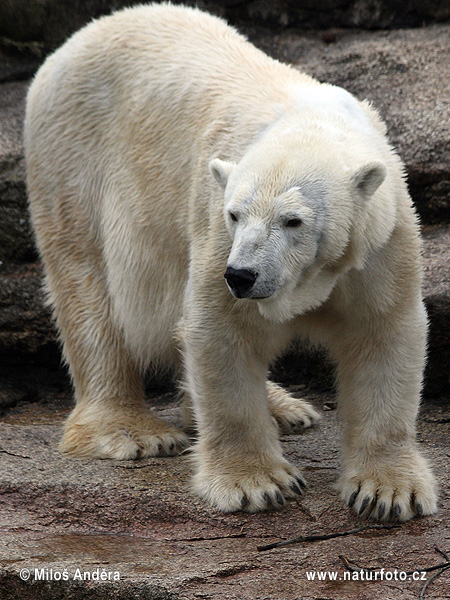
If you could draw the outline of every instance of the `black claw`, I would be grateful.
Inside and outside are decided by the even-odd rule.
[[[387,503],[383,502],[379,505],[378,513],[377,515],[378,519],[381,519],[384,515],[386,511],[386,504]]]
[[[293,492],[298,495],[302,495],[303,493],[303,492],[299,485],[295,482],[293,482],[290,487]]]
[[[175,443],[172,441],[169,447],[169,452],[172,452],[175,448]]]
[[[356,501],[357,497],[359,493],[359,490],[352,493],[348,502],[348,506],[351,508],[352,508]]]
[[[247,497],[244,495],[243,495],[240,502],[241,507],[243,508],[247,507],[249,502],[248,501]]]
[[[301,488],[305,489],[307,486],[306,482],[301,478],[300,477],[296,477],[296,481],[297,481]]]
[[[422,516],[423,514],[423,507],[421,503],[420,502],[416,504],[416,512],[418,516]]]
[[[271,506],[273,505],[273,501],[270,495],[266,492],[265,494],[264,492],[263,498],[266,503],[266,505],[270,507]]]
[[[398,518],[400,516],[401,512],[401,507],[397,502],[394,506],[393,510],[393,514],[394,518]]]
[[[161,443],[158,443],[157,447],[157,451],[159,455],[161,452],[162,447]]]
[[[285,501],[280,491],[277,491],[276,494],[276,499],[279,505],[284,505]]]
[[[359,516],[363,514],[363,513],[367,507],[370,501],[370,497],[368,496],[366,496],[363,501],[359,510],[358,516],[359,514]]]

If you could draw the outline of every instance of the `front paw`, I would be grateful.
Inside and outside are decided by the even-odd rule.
[[[194,453],[193,458],[197,465],[197,472],[193,480],[193,486],[194,492],[209,504],[220,511],[227,512],[244,511],[252,513],[269,509],[278,509],[285,505],[286,501],[300,497],[306,487],[306,482],[298,469],[294,467],[282,458],[271,460],[266,457],[236,457],[227,461],[210,459],[203,460],[197,449]]]
[[[405,521],[415,516],[429,515],[437,511],[437,485],[428,463],[415,448],[406,448],[401,450],[388,449],[382,455],[368,458],[361,453],[345,460],[343,472],[337,484],[337,488],[341,494],[341,498],[361,517],[382,521],[395,520]]]

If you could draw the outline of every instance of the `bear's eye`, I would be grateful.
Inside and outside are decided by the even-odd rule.
[[[236,214],[230,211],[229,214],[230,218],[232,222],[237,222],[238,220],[238,218]]]
[[[288,227],[293,228],[297,228],[301,226],[302,224],[302,220],[298,218],[293,218],[288,220],[287,220],[285,224],[287,228]]]

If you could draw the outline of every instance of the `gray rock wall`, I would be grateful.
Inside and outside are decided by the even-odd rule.
[[[324,81],[343,86],[361,98],[370,98],[388,124],[390,138],[405,162],[412,196],[424,224],[426,277],[424,293],[431,320],[430,359],[427,374],[427,392],[437,394],[448,393],[448,365],[450,361],[449,304],[449,265],[450,127],[450,86],[448,72],[450,61],[450,24],[441,24],[422,28],[372,32],[354,31],[335,28],[326,32],[291,29],[276,32],[256,25],[241,27],[255,43],[271,55],[291,63]],[[22,141],[22,123],[28,78],[43,58],[36,49],[30,55],[30,45],[25,45],[26,53],[18,46],[4,46],[0,59],[0,402],[9,403],[20,387],[22,397],[34,394],[30,381],[36,379],[36,367],[57,369],[60,357],[48,311],[44,306],[40,288],[41,271],[28,224]],[[275,375],[284,382],[316,377],[330,386],[332,372],[320,356],[294,352],[276,366]],[[224,2],[224,10],[246,10],[258,6],[256,2]],[[19,1],[0,4],[0,23],[5,26],[1,11],[22,6]],[[50,0],[44,0],[38,4],[42,11],[50,6],[57,10]],[[70,3],[71,9],[78,4],[87,11],[90,4]],[[66,3],[58,2],[58,10],[69,10]],[[109,9],[111,2],[93,4]],[[25,368],[29,369],[25,383],[22,376]],[[33,2],[24,4],[31,10]],[[335,6],[344,6],[345,2],[337,2]]]
[[[234,22],[244,22],[275,27],[327,28],[332,27],[359,27],[372,29],[394,27],[421,26],[425,23],[444,21],[450,19],[450,5],[448,0],[348,0],[278,0],[274,2],[270,0],[182,0],[175,0],[175,5],[180,3],[197,6],[224,17]],[[58,45],[71,33],[86,23],[93,17],[108,13],[115,9],[139,3],[125,0],[78,0],[69,2],[58,0],[4,0],[0,5],[0,35],[20,42],[39,41],[51,46]]]

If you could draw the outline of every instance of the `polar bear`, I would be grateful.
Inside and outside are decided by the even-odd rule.
[[[311,425],[319,417],[314,409],[267,380],[269,365],[295,337],[326,345],[336,365],[340,412],[345,423],[341,474],[337,485],[344,501],[363,517],[404,520],[436,511],[436,484],[429,466],[417,447],[415,430],[425,353],[427,319],[421,297],[421,244],[417,221],[406,186],[401,161],[388,144],[385,128],[374,109],[340,88],[321,83],[265,55],[222,20],[195,9],[165,5],[136,6],[92,22],[49,57],[36,76],[28,93],[25,128],[27,175],[31,215],[46,274],[46,287],[74,384],[76,405],[66,422],[60,449],[74,456],[123,459],[179,453],[188,443],[187,434],[153,415],[145,405],[141,377],[146,368],[174,368],[184,373],[182,385],[199,435],[193,447],[194,491],[219,511],[255,511],[279,507],[303,493],[306,483],[298,467],[283,458],[278,429]]]

